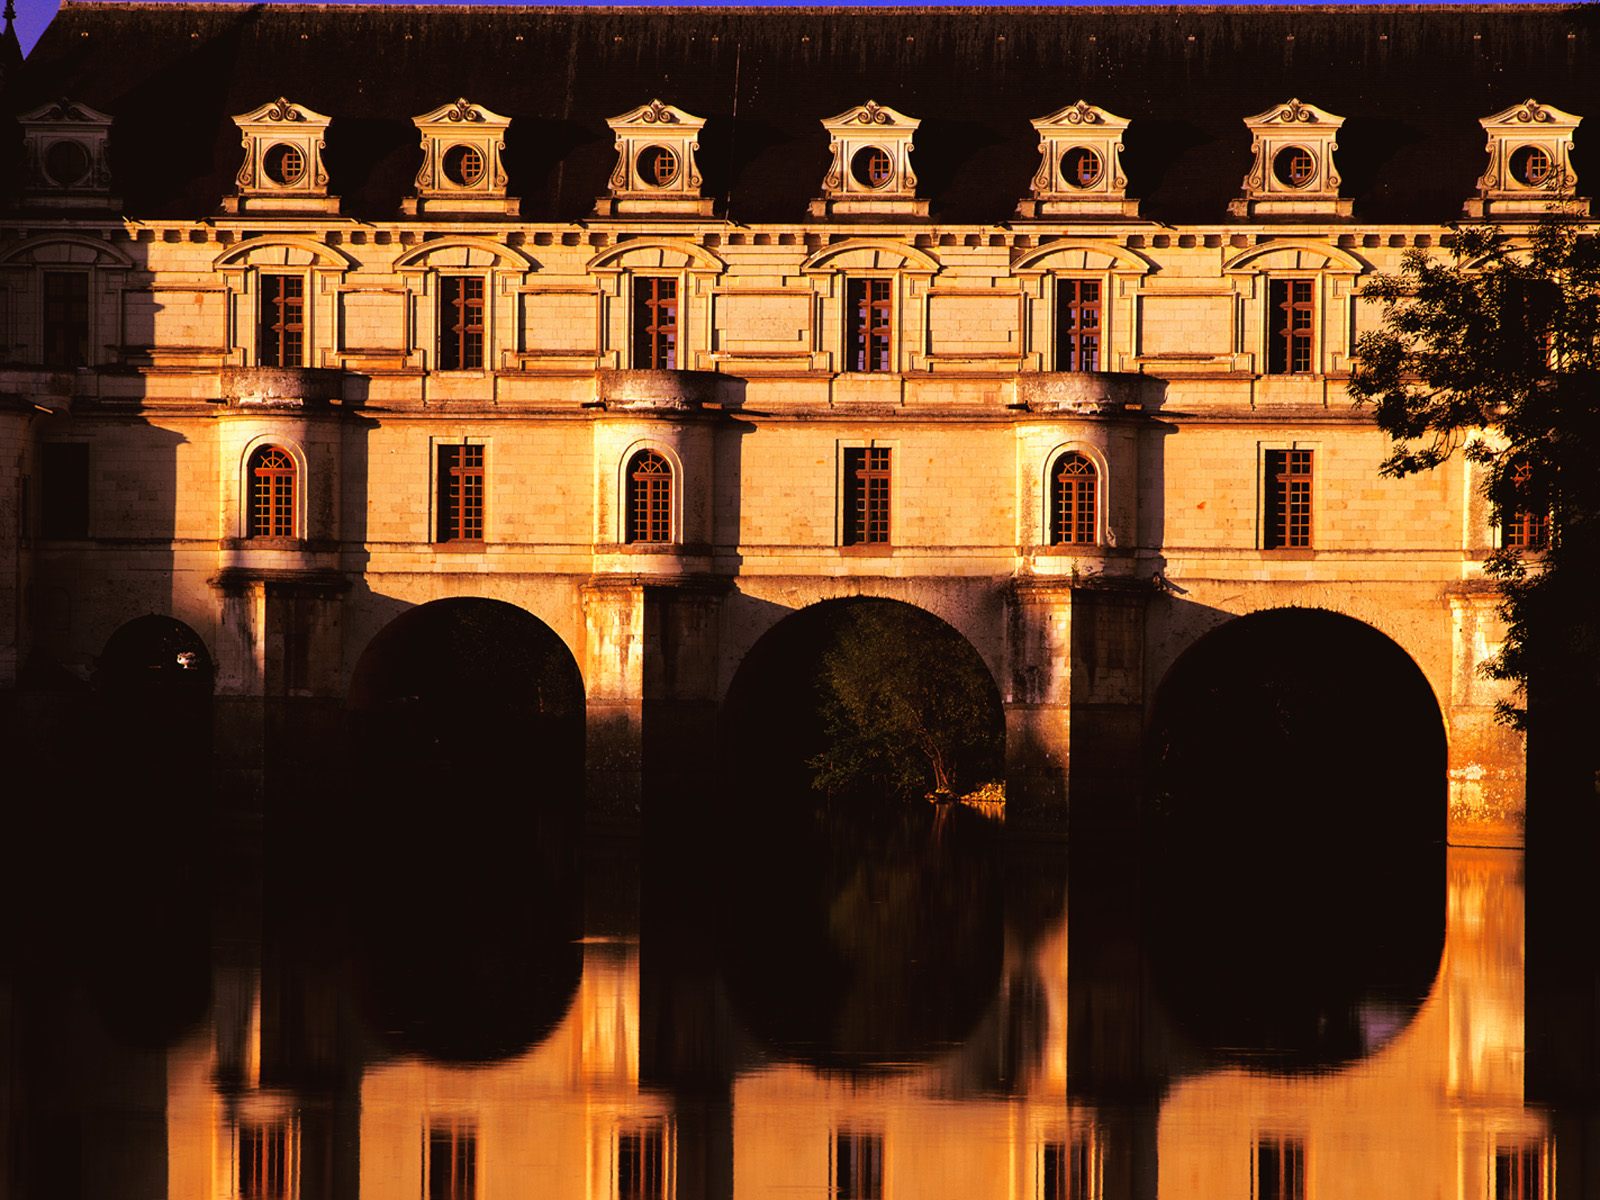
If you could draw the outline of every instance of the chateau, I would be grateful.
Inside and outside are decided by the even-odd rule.
[[[558,642],[582,679],[590,816],[634,821],[658,777],[683,778],[704,764],[729,687],[751,648],[789,614],[833,598],[879,596],[923,607],[962,632],[990,667],[1006,711],[1010,802],[1020,823],[1058,824],[1078,783],[1134,755],[1164,679],[1190,648],[1234,618],[1295,607],[1398,646],[1430,688],[1447,739],[1451,838],[1514,845],[1522,834],[1522,745],[1492,718],[1501,690],[1477,672],[1501,634],[1482,559],[1506,539],[1537,548],[1540,520],[1495,529],[1465,463],[1399,482],[1378,475],[1387,440],[1345,394],[1356,339],[1381,317],[1358,290],[1414,250],[1446,253],[1453,220],[1523,226],[1558,203],[1583,207],[1581,121],[1600,111],[1593,8],[665,10],[66,3],[24,66],[8,70],[0,290],[0,685],[25,705],[32,677],[98,678],[111,658],[206,680],[216,697],[219,765],[250,780],[270,712],[305,738],[327,737],[379,632],[428,603],[466,596],[514,605]]]

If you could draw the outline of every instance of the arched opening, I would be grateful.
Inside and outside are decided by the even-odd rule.
[[[1098,541],[1098,472],[1092,460],[1077,451],[1067,451],[1057,457],[1051,471],[1051,490],[1050,539],[1053,545],[1095,545]]]
[[[673,474],[671,465],[665,457],[656,451],[646,449],[638,452],[630,459],[626,472],[626,523],[625,540],[631,544],[664,544],[673,541]]]
[[[1359,621],[1321,609],[1279,609],[1235,619],[1197,641],[1173,666],[1157,692],[1147,740],[1151,825],[1156,847],[1152,945],[1158,983],[1187,1032],[1205,1047],[1258,1062],[1322,1065],[1367,1055],[1405,1026],[1431,987],[1442,951],[1446,746],[1442,714],[1427,679],[1405,652],[1385,635]]]
[[[968,1035],[996,993],[1001,961],[1003,898],[996,822],[952,796],[1000,775],[1004,732],[998,693],[980,656],[959,632],[922,610],[890,600],[856,598],[822,603],[787,617],[756,644],[739,668],[723,709],[724,815],[714,911],[724,980],[745,1027],[780,1054],[835,1068],[859,1070],[931,1057]],[[916,743],[930,732],[945,740],[943,747]]]
[[[512,604],[481,598],[450,598],[420,605],[398,616],[374,637],[353,671],[347,714],[352,744],[351,775],[340,796],[350,828],[348,861],[362,1005],[376,1034],[398,1048],[454,1061],[489,1061],[520,1053],[545,1036],[566,1011],[581,973],[582,873],[576,834],[582,806],[586,698],[577,663],[559,636],[535,616]]]
[[[106,738],[128,761],[157,769],[164,786],[202,787],[210,781],[214,663],[200,635],[183,622],[167,616],[149,615],[125,623],[111,635],[96,665],[93,682]]]
[[[296,536],[296,510],[297,472],[293,458],[286,450],[274,445],[259,446],[250,456],[247,471],[249,480],[247,534],[251,538],[292,538]]]

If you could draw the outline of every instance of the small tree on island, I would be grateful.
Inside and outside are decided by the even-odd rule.
[[[823,658],[817,685],[828,749],[811,760],[815,788],[828,794],[857,793],[904,799],[931,793],[958,793],[998,774],[1003,721],[997,693],[982,660],[961,635],[937,619],[905,606],[889,603],[866,603],[851,607]]]
[[[1460,227],[1448,241],[1449,257],[1408,250],[1397,274],[1379,274],[1362,289],[1361,298],[1383,305],[1382,326],[1361,336],[1348,390],[1358,403],[1372,403],[1377,422],[1394,443],[1381,472],[1398,478],[1437,467],[1458,452],[1475,465],[1502,543],[1487,559],[1485,572],[1499,584],[1507,630],[1501,649],[1484,667],[1489,676],[1516,684],[1519,699],[1498,705],[1501,719],[1563,744],[1563,753],[1595,759],[1593,718],[1600,690],[1600,396],[1600,247],[1578,219],[1554,212],[1513,237],[1494,227]]]

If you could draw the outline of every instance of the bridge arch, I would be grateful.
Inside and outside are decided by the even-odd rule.
[[[576,801],[582,791],[585,691],[577,660],[565,642],[542,620],[515,604],[481,597],[450,597],[422,603],[396,616],[373,637],[355,664],[347,697],[347,712],[356,751],[368,762],[385,763],[415,784],[470,762],[478,778],[496,779],[517,795]]]

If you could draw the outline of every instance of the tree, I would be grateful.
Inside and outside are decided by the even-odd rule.
[[[854,791],[909,797],[932,791],[956,793],[998,773],[1002,718],[997,694],[981,659],[958,633],[933,617],[899,605],[870,602],[852,606],[822,660],[818,688],[828,749],[811,760],[817,789],[831,793]]]
[[[1394,441],[1382,472],[1398,478],[1437,467],[1458,452],[1474,465],[1503,543],[1486,562],[1486,572],[1499,583],[1507,632],[1501,651],[1485,667],[1490,676],[1517,684],[1518,701],[1499,705],[1502,719],[1592,756],[1592,730],[1584,736],[1600,695],[1600,604],[1594,591],[1600,557],[1600,246],[1577,218],[1554,212],[1514,236],[1492,227],[1459,227],[1447,241],[1447,258],[1419,249],[1406,252],[1398,274],[1376,276],[1361,292],[1363,299],[1383,305],[1382,327],[1360,337],[1349,389],[1358,403],[1372,403],[1377,423]]]

